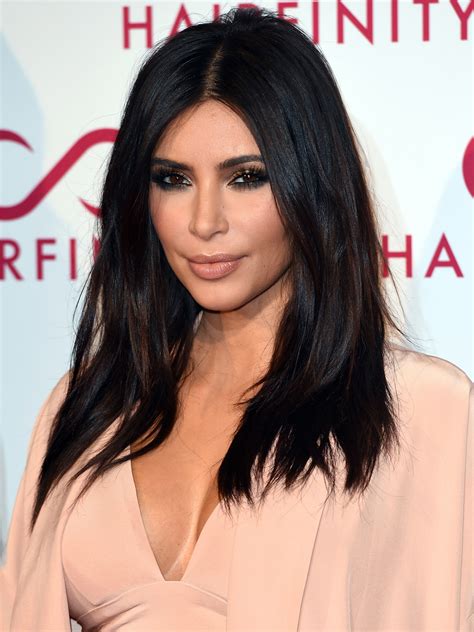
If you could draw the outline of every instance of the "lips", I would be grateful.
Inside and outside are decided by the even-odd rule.
[[[211,263],[229,261],[234,261],[243,257],[240,255],[234,255],[226,253],[216,253],[212,255],[200,254],[190,257],[189,256],[189,260],[196,263]]]
[[[239,267],[243,258],[242,256],[237,256],[220,253],[216,255],[201,255],[195,256],[191,259],[188,259],[188,263],[190,268],[197,277],[204,279],[218,279],[228,275]]]

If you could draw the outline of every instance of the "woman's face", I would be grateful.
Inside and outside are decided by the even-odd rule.
[[[262,159],[257,159],[260,153],[254,138],[241,118],[228,107],[214,100],[209,100],[177,117],[157,145],[152,159],[149,203],[153,223],[171,268],[199,305],[210,311],[228,311],[241,309],[250,304],[255,308],[263,307],[280,291],[283,277],[289,266],[290,253],[287,235],[280,219]],[[218,256],[228,261],[212,262]],[[219,164],[232,159],[232,164]],[[192,261],[200,258],[209,262]]]

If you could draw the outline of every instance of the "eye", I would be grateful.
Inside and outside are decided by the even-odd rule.
[[[256,188],[268,182],[268,177],[264,169],[256,167],[252,167],[235,173],[230,185],[240,188]],[[152,171],[151,176],[151,181],[155,183],[160,189],[169,190],[183,189],[191,185],[188,183],[183,183],[182,180],[187,178],[182,174],[165,168]]]
[[[180,182],[176,182],[176,179],[180,179],[185,178],[185,176],[177,172],[165,169],[160,169],[152,172],[151,175],[151,181],[155,183],[159,187],[166,190],[173,189],[182,189],[190,185],[184,184]],[[167,178],[170,181],[166,181]]]
[[[235,178],[233,181],[233,185],[239,187],[253,188],[258,187],[262,185],[268,181],[268,177],[263,169],[254,167],[251,167],[240,172],[236,174]],[[237,180],[242,179],[244,180],[241,182],[237,182]]]

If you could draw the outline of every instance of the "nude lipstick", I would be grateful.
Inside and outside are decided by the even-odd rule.
[[[224,253],[217,253],[213,255],[207,255],[201,254],[188,258],[188,262],[191,269],[199,278],[206,279],[218,279],[226,276],[238,268],[243,258],[242,256],[232,255]]]

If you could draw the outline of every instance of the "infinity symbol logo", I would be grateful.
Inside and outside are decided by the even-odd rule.
[[[114,142],[117,135],[117,130],[109,128],[103,128],[87,133],[76,142],[22,201],[12,206],[0,206],[0,220],[12,220],[21,218],[32,212],[35,208],[49,192],[63,177],[67,172],[82,156],[90,147],[103,142]],[[16,143],[33,152],[33,150],[27,141],[22,137],[14,132],[7,130],[0,130],[0,141],[7,141]],[[79,198],[82,205],[90,212],[97,216],[101,210],[91,205],[81,198]]]

